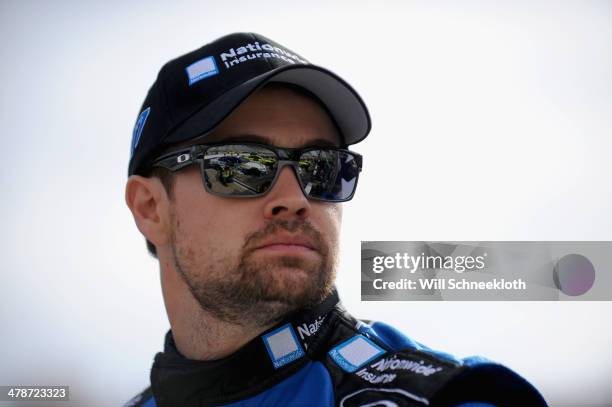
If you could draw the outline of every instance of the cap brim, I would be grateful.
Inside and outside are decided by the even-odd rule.
[[[362,99],[352,87],[342,79],[330,71],[314,65],[290,65],[284,66],[256,77],[233,88],[211,103],[197,112],[187,120],[171,131],[164,141],[166,145],[182,142],[203,135],[212,130],[218,125],[238,106],[250,95],[268,82],[283,82],[292,84],[302,87],[316,95],[327,108],[338,126],[347,145],[358,143],[366,137],[371,128],[371,120],[367,109]]]

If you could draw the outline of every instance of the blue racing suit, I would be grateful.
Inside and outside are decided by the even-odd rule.
[[[216,361],[199,361],[187,359],[178,352],[170,330],[166,333],[164,351],[156,354],[150,376],[151,386],[131,400],[125,406],[166,407],[225,406],[229,407],[274,406],[367,406],[371,407],[424,406],[486,407],[497,406],[547,406],[546,402],[533,386],[512,370],[481,357],[456,358],[448,354],[435,351],[414,341],[389,325],[379,322],[366,322],[355,319],[341,305],[335,291],[316,307],[295,313],[254,339],[232,355]]]

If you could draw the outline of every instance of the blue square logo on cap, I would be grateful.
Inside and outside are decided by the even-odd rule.
[[[137,146],[145,124],[148,117],[150,113],[150,107],[145,108],[139,115],[133,130],[132,137],[130,153],[132,156]]]
[[[215,75],[219,73],[216,63],[213,56],[209,56],[193,63],[185,68],[189,81],[190,86],[195,83],[205,78]]]

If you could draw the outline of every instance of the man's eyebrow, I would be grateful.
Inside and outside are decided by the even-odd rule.
[[[233,135],[225,137],[221,140],[216,142],[253,142],[267,145],[271,145],[270,140],[264,137],[258,135],[252,134],[247,134],[243,135]],[[333,147],[337,148],[339,145],[329,140],[321,138],[316,138],[318,139],[310,140],[301,147],[312,147],[316,146],[325,147]]]

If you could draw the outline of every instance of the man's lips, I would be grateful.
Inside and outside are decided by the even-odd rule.
[[[265,250],[281,252],[288,252],[295,253],[317,251],[316,246],[310,238],[302,235],[282,235],[280,236],[274,236],[267,239],[255,247],[255,250]]]
[[[261,250],[277,252],[288,253],[293,253],[295,254],[300,253],[313,252],[313,249],[301,245],[279,244],[272,244],[274,245],[269,245],[261,247],[255,250]]]

